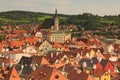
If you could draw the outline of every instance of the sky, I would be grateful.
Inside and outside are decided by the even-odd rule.
[[[72,15],[77,14],[87,13],[91,13],[95,15],[101,15],[99,16],[110,15],[116,15],[120,14],[120,0],[0,0],[0,12],[7,11],[19,10],[26,11],[40,12],[49,13],[53,13],[55,12],[55,8],[57,8],[58,12],[58,14],[68,14]]]

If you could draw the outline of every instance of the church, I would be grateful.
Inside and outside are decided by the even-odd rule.
[[[47,19],[43,22],[42,27],[44,27],[44,29],[42,29],[41,30],[42,34],[43,32],[43,37],[47,40],[51,42],[56,42],[63,43],[68,40],[71,40],[71,33],[69,31],[65,30],[60,30],[59,23],[59,19],[57,13],[57,8],[55,11],[55,14],[53,18],[51,19]],[[45,29],[47,27],[49,29]]]

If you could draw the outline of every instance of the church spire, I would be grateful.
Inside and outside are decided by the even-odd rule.
[[[58,23],[57,11],[57,7],[55,11],[54,22],[54,28],[55,30],[59,30]]]
[[[57,16],[57,7],[55,10],[55,19]]]

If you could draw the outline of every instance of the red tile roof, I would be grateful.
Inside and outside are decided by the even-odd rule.
[[[15,68],[16,67],[12,67],[8,74],[7,73],[7,78],[4,80],[21,80],[18,73]]]
[[[89,77],[90,75],[84,72],[82,72],[76,69],[74,69],[67,75],[68,79],[73,80],[95,80],[91,77],[93,76]],[[91,79],[88,79],[89,78]]]
[[[27,80],[33,79],[36,80],[34,79],[39,80],[58,80],[56,79],[61,80],[69,80],[67,78],[62,75],[62,73],[61,73],[57,70],[52,67],[48,66],[43,66],[38,69],[32,72],[26,79]]]
[[[93,74],[97,77],[100,77],[107,71],[103,70],[97,69],[95,73]]]

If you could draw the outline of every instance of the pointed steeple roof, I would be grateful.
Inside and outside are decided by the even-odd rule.
[[[9,72],[6,79],[4,80],[21,80],[18,73],[15,68],[14,65]]]
[[[55,10],[55,14],[54,18],[58,17],[57,16],[57,7]]]

